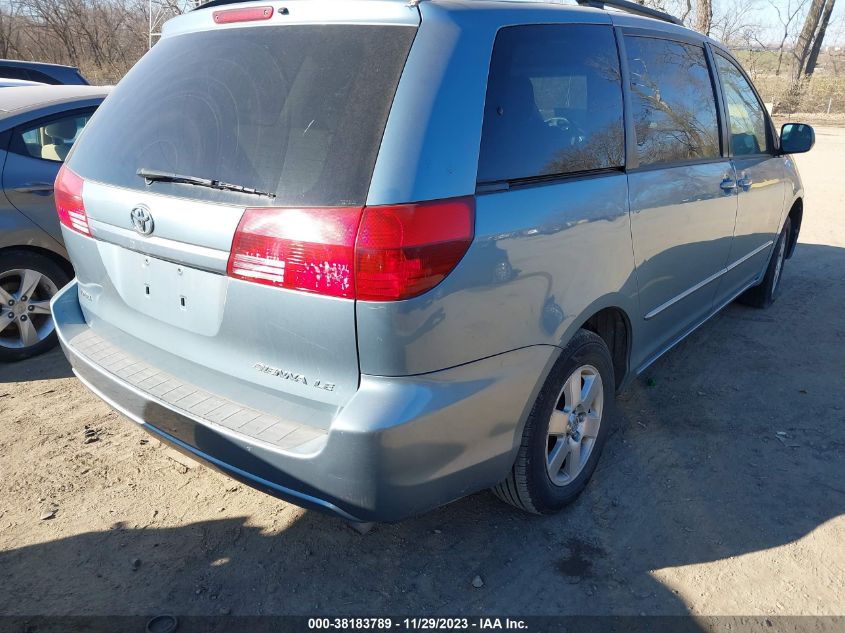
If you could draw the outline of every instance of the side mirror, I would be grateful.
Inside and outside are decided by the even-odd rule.
[[[785,154],[807,153],[814,146],[815,140],[815,134],[813,129],[810,125],[799,123],[787,123],[782,126],[780,138],[781,140],[781,152]]]

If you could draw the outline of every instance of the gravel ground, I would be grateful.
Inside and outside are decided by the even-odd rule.
[[[800,246],[786,268],[781,297],[768,312],[732,305],[662,359],[620,397],[621,415],[593,481],[578,501],[556,517],[530,517],[513,510],[485,492],[401,524],[380,526],[363,538],[338,520],[300,509],[251,490],[205,468],[176,461],[166,449],[82,388],[59,351],[23,363],[0,366],[0,614],[306,614],[310,613],[501,614],[845,614],[845,278],[845,128],[821,128],[814,152],[798,158],[808,193]]]

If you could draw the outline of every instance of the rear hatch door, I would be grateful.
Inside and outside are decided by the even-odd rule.
[[[308,237],[308,222],[299,227],[297,217],[319,218],[363,207],[389,110],[418,23],[418,14],[401,5],[402,20],[362,23],[285,24],[281,13],[255,23],[217,26],[211,8],[186,17],[193,29],[164,38],[133,68],[96,114],[70,156],[66,167],[84,180],[83,198],[93,241],[67,240],[80,285],[80,302],[91,326],[112,327],[187,361],[276,392],[339,408],[354,394],[359,382],[354,299],[320,287],[333,262],[311,261],[317,284],[306,291],[266,281],[286,275],[285,264],[272,261],[271,248],[256,244],[261,261],[247,277],[226,274],[232,245],[246,209],[286,210],[280,232]],[[398,16],[399,3],[373,3]]]

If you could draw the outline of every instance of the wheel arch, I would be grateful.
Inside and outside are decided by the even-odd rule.
[[[613,361],[615,386],[617,392],[623,387],[630,375],[630,362],[633,340],[633,330],[629,310],[625,308],[621,297],[615,297],[611,296],[592,304],[577,318],[573,320],[573,326],[568,329],[566,337],[561,342],[562,348],[578,330],[584,329],[594,333],[603,339],[609,350]]]
[[[791,225],[788,245],[786,255],[787,259],[792,257],[796,247],[803,218],[803,197],[799,196],[794,201],[787,215],[790,220]]]
[[[41,246],[33,245],[15,245],[11,246],[0,247],[0,255],[4,255],[11,252],[29,252],[37,254],[47,258],[51,260],[55,263],[72,279],[75,275],[73,268],[68,259],[55,251]]]

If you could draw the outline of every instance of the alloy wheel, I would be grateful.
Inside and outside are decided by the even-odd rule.
[[[591,365],[583,365],[575,370],[567,379],[558,398],[556,406],[549,423],[546,463],[548,475],[554,485],[563,486],[570,484],[581,472],[589,459],[599,433],[604,402],[604,393],[602,380],[599,371]]]
[[[50,313],[50,299],[59,291],[54,282],[42,273],[31,269],[14,269],[0,272],[0,347],[11,349],[21,349],[31,347],[41,342],[52,334],[54,326]]]

